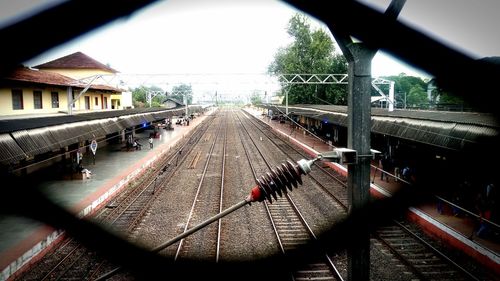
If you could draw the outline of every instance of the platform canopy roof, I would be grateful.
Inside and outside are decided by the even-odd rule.
[[[184,107],[180,106],[172,109],[158,108],[146,108],[104,111],[78,114],[72,115],[63,115],[44,117],[30,117],[0,120],[0,163],[6,165],[12,164],[24,159],[29,159],[37,155],[52,151],[56,151],[72,144],[95,139],[100,139],[114,133],[139,125],[162,120],[177,115],[182,115],[185,111]],[[200,106],[192,106],[189,111],[197,111],[203,108]]]
[[[466,112],[456,112],[413,110],[398,110],[390,111],[380,108],[372,108],[372,122],[371,129],[372,133],[382,134],[423,143],[434,146],[455,150],[461,150],[465,148],[481,146],[483,144],[489,144],[499,136],[500,126],[496,120],[495,115],[486,113]],[[288,107],[289,115],[295,115],[304,116],[321,121],[344,127],[348,126],[347,106],[327,105],[294,105]],[[275,113],[285,114],[286,110],[286,106],[267,105],[263,105],[264,108],[271,109]]]

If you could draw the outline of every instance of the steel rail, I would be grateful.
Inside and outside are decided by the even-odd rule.
[[[432,252],[444,260],[453,267],[469,278],[471,280],[479,280],[478,278],[461,266],[456,263],[448,257],[443,253],[431,245],[421,238],[416,234],[409,229],[405,227],[398,222],[393,219],[393,223],[398,226],[415,239],[417,240]],[[393,248],[381,237],[377,236],[379,240],[393,250],[391,250],[401,261],[411,268],[414,273],[421,278],[424,277],[422,271],[416,268],[413,263],[407,260],[404,256],[399,253],[397,249]],[[337,196],[332,193],[322,184],[316,178],[315,174],[313,172],[309,174],[309,178],[315,181],[321,187],[335,200],[346,210],[348,209],[347,202],[343,202],[337,198]],[[273,135],[287,145],[293,150],[297,151],[299,155],[305,155],[282,139],[282,137],[271,130],[262,130],[263,133],[268,132]],[[250,115],[254,121],[258,122],[255,124],[260,124],[266,127],[271,128],[270,126],[264,123],[259,121],[255,116]],[[331,176],[335,179],[341,184],[346,187],[346,183],[340,180],[336,177]],[[319,165],[315,163],[317,167],[318,167],[322,170],[327,174],[332,175]],[[269,138],[271,141],[277,145],[275,141],[271,138]]]
[[[224,136],[223,150],[222,157],[222,163],[221,180],[219,204],[219,208],[218,213],[222,213],[223,211],[223,202],[225,170],[226,158],[227,136],[227,118],[225,119]],[[220,252],[221,233],[222,225],[222,219],[219,219],[218,222],[217,231],[216,252],[216,262],[219,262]]]
[[[288,206],[292,209],[301,222],[304,228],[308,234],[313,240],[317,240],[317,237],[314,232],[310,227],[306,220],[293,200],[288,193],[285,193],[284,196],[287,200],[289,202]],[[324,253],[324,259],[327,261],[325,263],[331,271],[333,277],[338,280],[344,281],[338,270],[331,259],[328,254]],[[266,157],[261,150],[257,145],[255,141],[251,136],[248,130],[238,116],[243,128],[248,135],[251,141],[261,156],[262,159],[265,163],[268,168],[273,169]],[[280,241],[280,246],[285,254],[286,250],[280,238],[278,230],[275,223],[273,222],[273,227],[277,236]],[[266,206],[267,214],[271,221],[274,221],[272,218],[273,216],[272,212],[269,207],[267,202],[263,201]],[[299,273],[298,272],[292,273],[292,279],[295,280],[295,275]],[[251,121],[250,122],[262,132],[263,131]],[[312,280],[316,279],[314,277],[308,276]],[[318,281],[319,280],[325,277],[317,277]],[[276,146],[279,150],[283,152],[279,146]],[[257,179],[257,174],[254,173],[255,178]]]
[[[193,217],[196,205],[198,201],[198,197],[200,193],[202,185],[203,185],[204,181],[213,153],[216,144],[220,134],[221,126],[222,128],[222,123],[220,123],[218,128],[217,131],[217,135],[214,139],[211,145],[208,156],[206,160],[204,168],[202,172],[195,196],[186,222],[184,228],[183,233],[188,231],[189,225]],[[177,260],[185,240],[181,239],[177,248],[177,250],[174,257],[174,260]]]

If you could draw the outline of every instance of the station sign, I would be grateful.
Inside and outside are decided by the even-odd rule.
[[[91,142],[90,146],[92,153],[95,155],[97,148],[98,145],[96,140],[95,139]]]

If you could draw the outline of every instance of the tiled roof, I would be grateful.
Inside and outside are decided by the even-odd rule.
[[[108,71],[113,73],[117,73],[118,71],[105,65],[86,55],[81,52],[78,52],[71,54],[36,66],[34,68],[43,69],[52,69],[56,68],[61,69],[98,69]]]
[[[23,67],[19,67],[12,72],[2,78],[2,80],[18,81],[25,82],[43,84],[49,85],[66,86],[74,86],[78,84],[78,81],[63,75],[55,73],[35,70],[29,68]]]
[[[48,85],[61,86],[70,86],[78,88],[85,88],[87,85],[79,81],[69,77],[59,74],[51,72],[45,71],[36,70],[24,67],[19,67],[12,72],[5,76],[0,78],[0,80],[4,83],[9,81],[13,81],[31,83]],[[111,86],[105,85],[100,85],[94,84],[89,88],[96,90],[105,90],[109,91],[122,92],[123,90]]]
[[[92,84],[90,87],[90,89],[99,90],[106,90],[108,91],[123,92],[127,90],[116,88],[111,86],[99,84]],[[82,86],[85,87],[85,86],[86,85]]]

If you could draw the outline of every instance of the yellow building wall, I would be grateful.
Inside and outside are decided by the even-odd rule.
[[[96,75],[112,75],[115,73],[99,69],[44,69],[42,70],[59,74],[75,79],[79,79],[88,78],[92,77]],[[123,104],[122,97],[121,93],[114,93],[111,98],[108,93],[104,95],[107,96],[107,100],[108,110],[115,109],[123,109]],[[96,110],[101,104],[100,94],[92,93],[90,89],[83,95],[91,97],[91,101],[90,110]],[[75,102],[74,110],[85,110],[85,98],[82,96],[80,101]],[[99,95],[99,105],[97,106],[94,105],[94,95]],[[95,84],[102,84],[102,81],[96,80]],[[75,97],[77,94],[75,92]]]
[[[111,75],[115,73],[107,71],[106,71],[99,69],[43,69],[43,71],[51,72],[59,74],[75,79],[79,79],[88,78],[97,75]]]
[[[68,108],[68,98],[67,89],[57,88],[30,88],[26,87],[22,88],[16,87],[14,88],[0,88],[0,115],[12,115],[35,114],[51,114],[61,112],[67,112]],[[76,101],[73,107],[74,112],[111,110],[111,93],[106,93],[89,90]],[[12,89],[19,89],[23,91],[23,110],[14,110],[12,102]],[[33,90],[42,90],[42,109],[35,109],[34,107]],[[52,108],[52,103],[51,92],[59,92],[59,108]],[[90,109],[86,109],[85,102],[85,97],[89,97],[89,105]],[[102,103],[105,96],[107,99],[107,109],[102,107]],[[75,91],[75,98],[79,93],[79,91]],[[97,97],[97,104],[96,106],[95,99]]]
[[[123,109],[123,105],[122,96],[121,94],[114,94],[110,96],[111,102],[110,100],[111,107],[109,108],[118,109]]]
[[[8,115],[12,114],[11,111],[8,110],[9,108],[12,109],[12,101],[11,90],[9,89],[0,89],[0,115]]]
[[[14,88],[0,88],[0,115],[9,115],[32,114],[45,114],[56,113],[62,111],[66,109],[65,105],[67,105],[67,95],[65,89],[57,88],[30,88],[24,87],[22,88],[16,87]],[[23,110],[13,110],[12,95],[12,89],[18,89],[22,90],[23,94]],[[40,90],[42,93],[42,109],[35,109],[34,106],[33,92],[36,90]],[[51,92],[59,92],[59,108],[52,108],[52,103]]]
[[[92,111],[111,110],[111,97],[116,95],[112,95],[111,93],[107,93],[89,90],[83,94],[75,103],[73,110],[82,111]],[[89,108],[86,108],[86,97],[88,97],[89,103]],[[79,95],[79,91],[75,91],[75,97]],[[107,108],[103,106],[103,102],[107,102]],[[97,97],[97,103],[95,102]],[[103,99],[106,98],[106,101]]]

